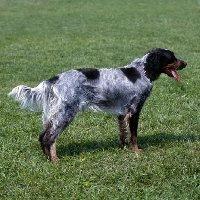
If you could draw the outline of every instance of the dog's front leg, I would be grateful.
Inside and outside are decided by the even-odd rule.
[[[119,128],[119,132],[118,136],[119,134],[119,139],[120,143],[122,146],[123,147],[127,144],[128,144],[127,138],[129,125],[129,118],[127,122],[126,117],[122,116],[124,115],[120,115],[117,117],[118,121]]]
[[[129,121],[130,133],[131,133],[130,140],[131,147],[134,152],[143,152],[141,151],[143,150],[138,148],[137,139],[137,131],[138,127],[139,115],[141,113],[137,112],[132,115],[131,116]]]

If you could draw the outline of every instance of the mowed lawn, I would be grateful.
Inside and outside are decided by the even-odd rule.
[[[90,199],[157,200],[196,200],[200,199],[200,72],[200,0],[179,0],[173,1],[155,0],[39,0],[0,0],[0,9],[0,124],[0,200],[19,199],[78,199],[82,200]],[[52,164],[43,154],[38,141],[38,134],[42,129],[41,114],[19,109],[17,103],[7,97],[7,93],[14,87],[22,84],[34,87],[44,80],[64,71],[74,68],[96,67],[100,68],[105,67],[109,68],[123,66],[128,64],[138,57],[142,57],[146,52],[157,47],[166,48],[174,51],[176,56],[188,62],[187,67],[178,73],[182,77],[180,82],[165,75],[161,75],[160,79],[154,83],[154,87],[150,97],[146,102],[140,117],[138,142],[140,147],[144,149],[143,153],[138,155],[131,151],[129,147],[122,150],[118,142],[116,121],[115,116],[104,113],[94,113],[86,112],[78,114],[73,122],[60,137],[57,144],[58,155],[61,159],[58,163]]]

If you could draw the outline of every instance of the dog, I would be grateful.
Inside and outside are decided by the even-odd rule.
[[[34,88],[32,88],[22,85],[16,87],[7,95],[12,97],[21,104],[21,108],[28,108],[33,111],[38,110],[43,110],[43,129],[39,136],[39,140],[44,153],[52,162],[59,160],[56,153],[56,142],[59,136],[70,123],[78,112],[82,111],[86,108],[92,111],[108,112],[117,116],[119,127],[119,139],[122,146],[126,145],[128,132],[130,131],[130,140],[129,140],[132,150],[136,152],[140,152],[143,150],[138,148],[137,139],[137,132],[139,116],[140,112],[145,101],[150,94],[152,87],[152,82],[158,79],[161,73],[167,74],[169,77],[173,77],[178,81],[181,79],[176,70],[180,70],[186,67],[187,63],[186,62],[175,57],[174,53],[172,51],[165,49],[158,48],[148,52],[141,58],[137,58],[130,64],[123,67],[113,68],[91,68],[73,69],[55,76],[49,79],[44,81]]]

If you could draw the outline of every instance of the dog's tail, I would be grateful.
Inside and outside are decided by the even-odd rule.
[[[20,103],[20,107],[23,109],[28,108],[32,111],[36,111],[43,110],[43,106],[45,98],[45,96],[47,92],[50,88],[50,84],[49,84],[45,81],[41,83],[37,86],[38,87],[33,88],[22,85],[20,85],[12,89],[12,91],[7,95],[13,97],[15,100],[16,101]]]

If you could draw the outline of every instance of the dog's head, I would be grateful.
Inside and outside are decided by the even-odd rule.
[[[144,70],[145,70],[147,75],[150,79],[152,81],[156,80],[160,75],[162,73],[164,73],[171,77],[173,77],[178,81],[180,80],[180,76],[178,75],[177,70],[180,70],[186,67],[187,63],[186,62],[175,57],[174,53],[172,51],[165,49],[161,49],[159,48],[148,52],[146,59]]]

